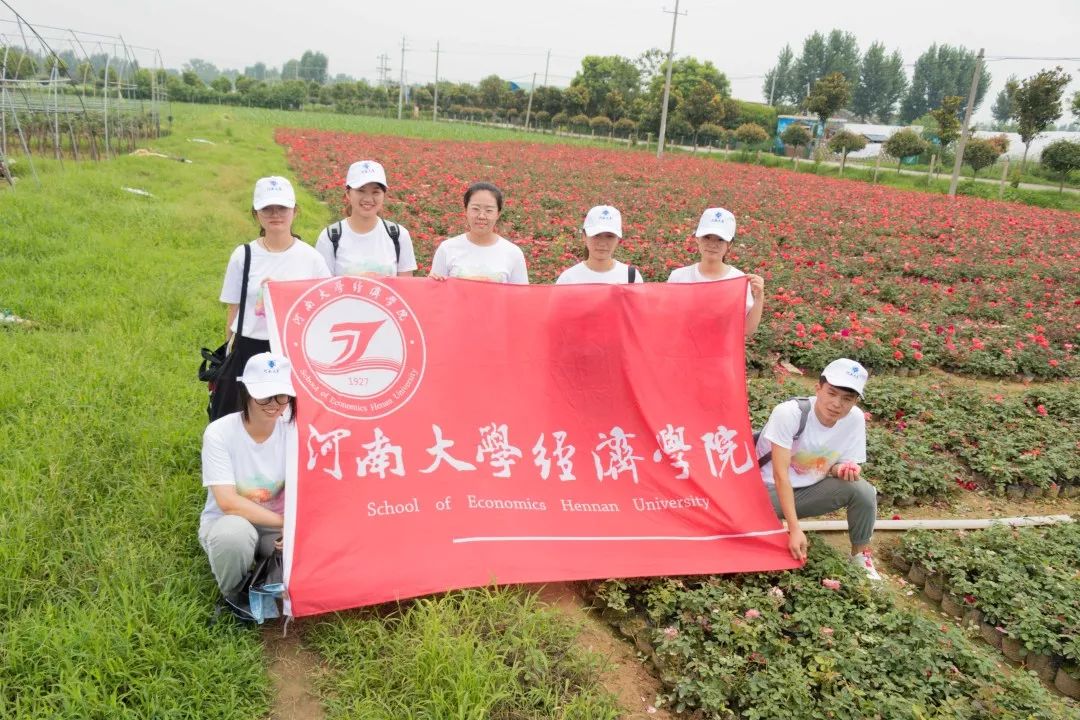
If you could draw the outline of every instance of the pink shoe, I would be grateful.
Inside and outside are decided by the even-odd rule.
[[[881,581],[882,577],[876,569],[872,559],[871,550],[865,550],[850,556],[850,562],[863,570],[871,581]]]

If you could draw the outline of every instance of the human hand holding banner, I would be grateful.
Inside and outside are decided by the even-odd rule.
[[[302,616],[478,585],[598,578],[772,570],[796,567],[758,472],[747,411],[743,340],[746,279],[692,285],[516,286],[449,280],[343,277],[268,284],[272,349],[291,358],[298,397],[298,438],[287,484],[285,576],[293,615]]]

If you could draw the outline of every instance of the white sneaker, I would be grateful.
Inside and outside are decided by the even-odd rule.
[[[881,581],[882,577],[876,569],[872,559],[871,550],[865,550],[850,556],[850,562],[863,570],[871,581]]]

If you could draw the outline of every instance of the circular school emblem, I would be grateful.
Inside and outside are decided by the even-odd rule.
[[[422,330],[411,308],[393,289],[373,278],[342,277],[328,279],[312,287],[300,297],[288,313],[283,339],[294,365],[294,381],[304,387],[315,401],[328,410],[355,419],[375,419],[391,414],[407,403],[420,385],[425,368],[426,350]]]

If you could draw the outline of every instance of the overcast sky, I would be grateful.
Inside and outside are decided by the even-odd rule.
[[[127,43],[160,51],[165,67],[179,67],[192,57],[239,70],[258,61],[277,67],[308,49],[323,51],[329,57],[329,71],[375,80],[380,55],[386,53],[394,78],[400,71],[402,35],[406,36],[406,82],[431,82],[435,76],[436,42],[440,43],[439,77],[446,80],[475,82],[489,73],[520,82],[543,81],[546,56],[550,49],[549,84],[566,86],[579,67],[581,57],[592,54],[634,56],[651,47],[669,48],[674,0],[556,0],[465,2],[394,0],[378,3],[338,0],[239,2],[235,0],[156,2],[144,0],[6,0],[31,23],[111,35],[122,34]],[[1030,13],[1015,13],[1018,3],[999,0],[905,0],[893,3],[849,0],[752,2],[727,0],[681,0],[675,52],[711,61],[731,79],[735,98],[763,101],[762,78],[785,43],[790,43],[797,56],[808,33],[837,27],[855,33],[862,50],[875,40],[900,51],[909,65],[933,42],[985,49],[988,57],[1080,57],[1080,0],[1041,0]],[[988,62],[994,81],[975,118],[989,121],[991,103],[1009,74],[1025,77],[1060,63],[1075,79],[1066,92],[1080,88],[1080,61],[1002,60]],[[0,31],[10,39],[14,26],[5,22]],[[0,5],[0,21],[13,17]],[[42,35],[60,37],[59,31],[47,30]]]

